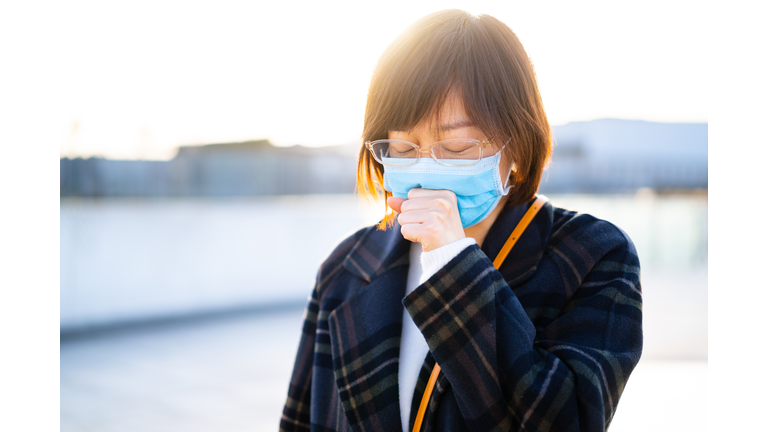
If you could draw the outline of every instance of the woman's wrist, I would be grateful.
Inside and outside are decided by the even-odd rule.
[[[420,284],[427,280],[465,249],[470,246],[476,243],[475,239],[470,237],[465,237],[430,251],[422,252],[421,257],[422,271],[422,275],[420,279]]]

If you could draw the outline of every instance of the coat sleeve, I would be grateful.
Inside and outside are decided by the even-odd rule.
[[[303,326],[293,371],[280,423],[280,432],[304,432],[310,430],[310,414],[311,384],[314,356],[314,344],[319,306],[318,297],[318,291],[316,286],[309,299],[303,315]]]
[[[470,430],[497,431],[604,431],[609,425],[628,377],[639,360],[642,344],[639,264],[634,247],[625,233],[602,221],[611,227],[595,238],[600,247],[590,249],[571,242],[552,253],[573,262],[590,262],[589,269],[580,272],[576,265],[571,265],[569,277],[578,280],[578,288],[570,297],[564,309],[552,323],[537,331],[515,294],[477,245],[468,248],[405,298],[404,305],[427,341],[430,350],[452,387],[461,414]]]

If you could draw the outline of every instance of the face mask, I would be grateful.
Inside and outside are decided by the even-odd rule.
[[[384,188],[396,197],[407,199],[407,194],[412,188],[439,189],[451,190],[455,193],[462,224],[465,229],[478,223],[485,219],[499,203],[500,199],[508,193],[512,186],[502,187],[500,171],[501,150],[495,156],[481,159],[477,164],[465,166],[446,166],[438,163],[430,157],[422,157],[413,165],[399,167],[399,166],[384,165]],[[385,162],[395,164],[403,159],[389,158]]]

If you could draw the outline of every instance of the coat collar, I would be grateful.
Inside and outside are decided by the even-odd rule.
[[[344,259],[343,264],[347,271],[369,283],[338,305],[329,315],[329,328],[335,380],[347,419],[354,430],[392,431],[400,429],[400,415],[398,379],[400,340],[403,312],[402,300],[405,295],[410,256],[410,242],[402,237],[398,223],[384,232],[371,226]],[[553,208],[548,202],[529,225],[499,270],[513,289],[533,276],[544,253],[552,226]],[[489,232],[481,249],[490,259],[494,258],[534,200],[522,205],[504,208]]]
[[[379,230],[375,227],[370,227],[350,251],[343,263],[344,267],[351,273],[363,279],[368,283],[391,268],[409,264],[409,254],[411,242],[405,239],[400,232],[400,225],[396,221],[394,226],[385,230]]]

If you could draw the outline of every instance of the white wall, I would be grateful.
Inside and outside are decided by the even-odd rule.
[[[311,293],[318,265],[340,240],[357,229],[376,221],[375,215],[367,214],[355,197],[346,195],[234,199],[168,200],[62,200],[60,209],[61,233],[61,329],[68,330],[103,324],[236,307],[269,302],[302,301]]]

